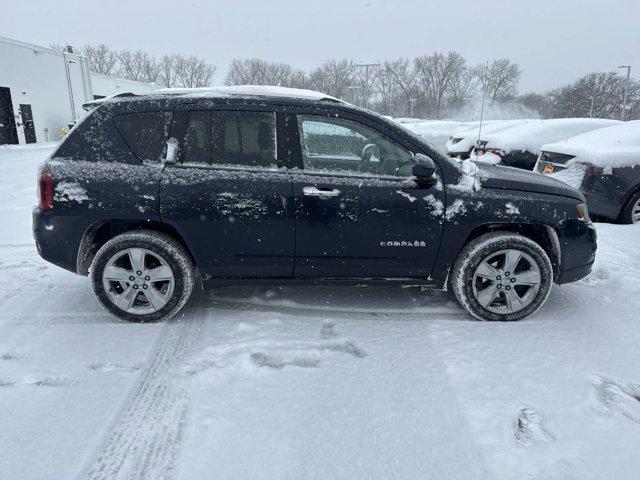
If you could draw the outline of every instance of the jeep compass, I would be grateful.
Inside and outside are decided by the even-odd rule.
[[[196,284],[256,282],[407,284],[452,290],[462,306],[474,317],[487,320],[518,320],[536,312],[546,300],[554,282],[560,284],[578,280],[590,272],[596,249],[596,234],[588,214],[583,194],[560,181],[509,167],[488,167],[445,157],[424,141],[391,120],[316,92],[270,87],[226,87],[200,90],[170,90],[144,95],[122,94],[88,106],[90,110],[59,145],[39,171],[39,205],[34,209],[33,228],[39,254],[46,260],[77,274],[89,275],[98,301],[115,316],[129,321],[155,321],[176,315],[189,299]]]

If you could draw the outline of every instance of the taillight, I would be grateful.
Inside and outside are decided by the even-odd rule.
[[[42,211],[49,211],[53,209],[53,204],[54,190],[53,181],[50,172],[45,164],[40,170],[38,178],[39,207]]]
[[[581,203],[576,205],[578,212],[579,218],[583,221],[587,223],[591,222],[587,206],[586,204]]]

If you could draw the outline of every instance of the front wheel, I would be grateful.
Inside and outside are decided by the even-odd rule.
[[[98,251],[91,265],[91,277],[93,290],[103,307],[116,316],[124,320],[138,322],[152,322],[170,318],[179,312],[190,298],[194,283],[194,271],[192,263],[184,248],[172,238],[158,232],[141,230],[123,233],[106,242]]]
[[[483,235],[472,241],[462,249],[452,269],[452,288],[457,299],[466,310],[478,319],[496,321],[513,321],[528,317],[537,311],[545,302],[550,292],[553,281],[553,270],[551,262],[544,250],[535,242],[521,235],[507,232],[495,232]]]

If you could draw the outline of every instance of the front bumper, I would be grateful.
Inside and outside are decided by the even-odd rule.
[[[556,283],[561,284],[568,283],[579,280],[587,276],[590,272],[595,259],[597,247],[597,235],[595,227],[591,222],[585,222],[576,218],[572,218],[560,222],[557,227],[560,242],[561,256],[560,266]]]

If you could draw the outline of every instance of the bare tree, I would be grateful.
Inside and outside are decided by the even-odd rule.
[[[440,116],[442,110],[444,98],[450,87],[452,80],[463,75],[466,65],[464,58],[459,54],[455,52],[448,52],[447,54],[436,52],[428,56],[419,56],[414,61],[415,70],[424,96],[428,113],[436,118]]]
[[[314,89],[318,90],[338,98],[349,98],[348,88],[353,85],[354,65],[352,61],[346,59],[340,60],[330,59],[310,73],[310,82]]]
[[[625,82],[625,78],[613,72],[596,72],[587,74],[571,84],[552,91],[548,93],[550,108],[550,117],[585,117],[618,118],[623,101]],[[640,107],[640,82],[631,79],[629,86],[627,103],[633,110]]]
[[[173,54],[171,55],[164,55],[159,59],[158,63],[158,83],[166,87],[174,87],[177,85],[177,81],[175,72],[175,68],[177,60],[177,55]]]
[[[269,85],[288,86],[292,83],[294,71],[288,64],[270,62],[257,58],[249,59],[233,59],[230,65],[225,81],[226,85],[241,85],[245,84],[262,85]]]
[[[395,85],[399,91],[399,96],[402,100],[403,106],[397,113],[401,114],[414,116],[414,104],[417,100],[419,89],[416,73],[412,67],[411,61],[406,58],[401,58],[396,60],[383,62],[383,70]]]
[[[478,83],[478,79],[473,68],[465,66],[455,73],[457,74],[452,76],[447,89],[447,94],[452,106],[459,107],[475,93]]]
[[[487,97],[493,101],[500,99],[506,99],[514,97],[517,93],[517,88],[521,73],[518,65],[507,59],[498,59],[489,64],[477,66],[475,72]]]
[[[192,56],[185,57],[177,54],[175,65],[175,75],[178,80],[179,86],[190,88],[209,86],[216,69],[198,57]]]
[[[380,100],[379,106],[379,110],[382,114],[389,115],[395,114],[396,110],[394,103],[395,98],[398,96],[398,88],[390,72],[388,70],[386,62],[378,69],[374,84],[374,88]]]
[[[86,45],[81,49],[81,53],[87,57],[90,70],[98,74],[105,75],[110,75],[114,73],[118,62],[117,53],[110,49],[105,44],[101,44],[97,46]]]
[[[144,79],[143,63],[147,60],[148,54],[140,50],[133,52],[126,50],[121,50],[117,55],[119,67],[118,75],[131,80],[138,81],[143,81]]]
[[[368,108],[373,96],[375,92],[375,87],[380,69],[378,64],[364,64],[360,65],[354,65],[355,69],[355,72],[352,78],[353,86],[355,89],[355,94],[356,104],[365,108]]]

